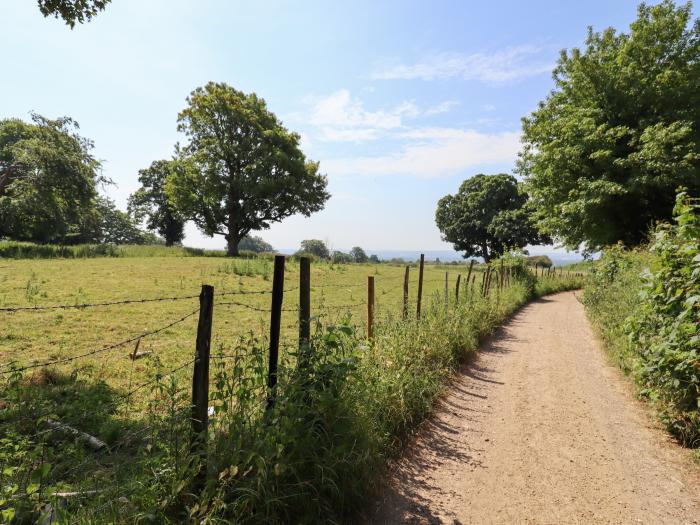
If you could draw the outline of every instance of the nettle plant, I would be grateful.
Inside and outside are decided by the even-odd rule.
[[[644,393],[657,403],[664,421],[671,431],[679,437],[685,445],[700,446],[700,212],[700,199],[690,198],[684,191],[677,195],[674,212],[675,224],[665,224],[658,226],[650,249],[655,256],[655,262],[650,271],[643,276],[644,284],[640,305],[628,321],[626,328],[632,345],[640,355],[640,365],[636,373],[645,388]]]

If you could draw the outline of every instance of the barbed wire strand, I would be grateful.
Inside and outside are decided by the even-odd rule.
[[[58,364],[62,364],[93,355],[118,348],[146,337],[154,335],[161,332],[186,320],[199,312],[199,307],[197,309],[170,323],[159,328],[145,332],[121,341],[74,356],[35,364],[12,369],[8,371],[6,369],[11,367],[12,363],[6,363],[0,370],[0,374],[4,374],[21,372],[27,370]]]

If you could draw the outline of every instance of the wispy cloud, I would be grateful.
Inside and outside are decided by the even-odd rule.
[[[513,164],[520,146],[518,132],[484,133],[473,130],[464,130],[456,128],[423,128],[404,132],[400,135],[410,142],[397,152],[388,155],[324,160],[324,170],[333,175],[370,176],[385,176],[408,175],[428,177],[448,176],[479,165],[502,163]]]
[[[359,141],[376,139],[384,131],[400,128],[403,123],[403,119],[417,116],[419,111],[416,105],[409,101],[404,101],[390,108],[373,111],[367,110],[360,99],[352,96],[348,89],[343,89],[325,97],[307,99],[307,103],[311,104],[311,110],[308,122],[317,128],[320,140],[335,141]]]
[[[532,45],[523,45],[489,53],[476,53],[470,54],[447,52],[427,56],[412,64],[398,64],[380,68],[374,71],[371,78],[384,80],[397,79],[419,79],[428,81],[438,79],[461,78],[465,80],[474,80],[489,83],[502,83],[537,75],[551,71],[554,66],[551,60],[541,57],[543,49]]]

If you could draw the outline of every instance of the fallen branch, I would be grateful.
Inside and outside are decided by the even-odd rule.
[[[102,449],[108,449],[107,444],[99,439],[93,436],[64,423],[59,422],[51,419],[47,419],[46,424],[53,429],[65,431],[85,441],[93,450],[98,451]]]

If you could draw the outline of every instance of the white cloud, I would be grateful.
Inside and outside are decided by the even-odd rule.
[[[461,104],[457,101],[445,101],[424,111],[422,115],[429,116],[449,112],[449,110]]]
[[[333,175],[354,175],[377,176],[410,175],[425,177],[448,176],[478,165],[502,163],[513,164],[518,155],[520,136],[519,132],[483,133],[473,130],[465,130],[453,128],[423,128],[403,132],[400,136],[413,141],[397,152],[389,155],[327,160],[323,163],[324,171]]]
[[[454,78],[461,78],[467,80],[474,80],[490,83],[502,83],[522,78],[538,75],[552,70],[553,66],[552,62],[537,56],[541,54],[542,49],[531,45],[522,45],[491,53],[479,53],[467,54],[451,52],[446,52],[425,57],[414,64],[400,64],[377,70],[372,74],[372,78],[385,80],[392,79],[413,79],[430,80]]]
[[[424,116],[430,116],[446,112],[460,103],[455,101],[445,101],[422,111],[413,101],[403,101],[391,107],[373,111],[366,109],[362,101],[357,97],[353,97],[348,89],[342,89],[325,97],[309,97],[304,100],[310,106],[309,117],[304,119],[298,114],[291,115],[295,120],[304,120],[316,128],[314,137],[322,141],[337,142],[346,141],[359,142],[379,139],[406,127],[406,121]]]

